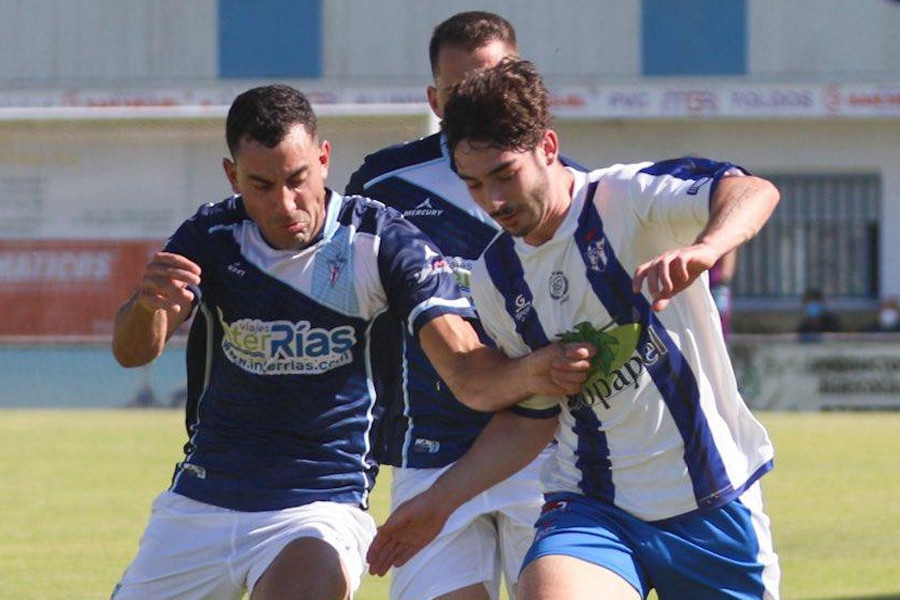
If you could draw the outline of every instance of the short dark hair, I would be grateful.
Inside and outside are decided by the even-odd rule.
[[[548,91],[533,64],[529,61],[508,57],[492,68],[474,71],[455,87],[445,107],[441,127],[451,153],[461,141],[466,140],[471,144],[508,150],[529,151],[537,147],[546,131],[551,127]]]
[[[237,96],[230,107],[226,121],[226,141],[233,158],[241,141],[246,137],[272,148],[281,143],[292,127],[298,124],[303,125],[310,136],[314,137],[317,132],[317,119],[309,101],[301,92],[289,86],[280,84],[252,88]]]
[[[447,46],[457,46],[471,52],[495,40],[499,40],[515,51],[517,47],[516,34],[514,28],[507,20],[493,13],[481,11],[471,11],[458,13],[439,24],[433,31],[429,46],[429,57],[433,77],[437,75],[437,66],[440,50]]]

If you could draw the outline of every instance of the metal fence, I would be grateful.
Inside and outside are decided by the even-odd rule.
[[[879,297],[879,243],[882,189],[880,176],[876,174],[772,174],[764,176],[780,188],[782,199],[772,218],[756,238],[743,247],[739,253],[734,285],[735,294],[743,298],[762,300],[796,300],[808,288],[818,288],[829,298],[849,300],[873,299]]]

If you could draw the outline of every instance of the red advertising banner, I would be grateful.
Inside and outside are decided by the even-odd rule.
[[[86,336],[111,334],[116,311],[133,292],[152,254],[161,248],[162,241],[94,241],[0,240],[0,336]]]

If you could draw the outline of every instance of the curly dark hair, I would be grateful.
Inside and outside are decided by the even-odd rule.
[[[246,137],[256,141],[270,148],[274,148],[283,140],[294,125],[303,125],[310,136],[315,136],[317,132],[317,118],[306,96],[299,91],[282,83],[250,89],[237,96],[230,107],[226,121],[226,140],[233,159],[241,141]]]
[[[429,46],[429,57],[433,77],[437,75],[437,66],[439,53],[442,48],[448,46],[457,46],[471,52],[495,40],[501,41],[514,51],[517,49],[516,33],[513,27],[507,20],[493,13],[481,11],[471,11],[456,14],[439,24],[433,31]]]
[[[551,127],[548,92],[541,78],[530,61],[513,58],[506,58],[492,68],[474,71],[455,87],[445,107],[441,128],[446,138],[451,154],[462,140],[467,140],[471,145],[519,151],[529,151],[537,147],[546,131]]]

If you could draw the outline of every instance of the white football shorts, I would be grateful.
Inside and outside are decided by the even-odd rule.
[[[352,505],[329,502],[318,502],[282,510],[255,512],[236,511],[199,502],[166,490],[154,501],[148,525],[141,539],[137,556],[125,572],[110,600],[176,599],[181,600],[240,600],[246,591],[250,591],[282,549],[296,538],[309,537],[323,540],[337,551],[350,578],[352,593],[357,590],[366,565],[365,554],[375,534],[375,522],[368,513]]]
[[[553,450],[547,448],[532,462],[510,478],[492,487],[464,504],[453,513],[438,536],[403,566],[392,570],[391,600],[430,600],[452,591],[483,582],[493,600],[499,597],[501,574],[505,577],[510,598],[515,599],[515,586],[523,559],[534,538],[534,525],[543,503],[539,480],[542,466]],[[448,467],[434,469],[394,468],[391,494],[392,508],[425,491]]]

